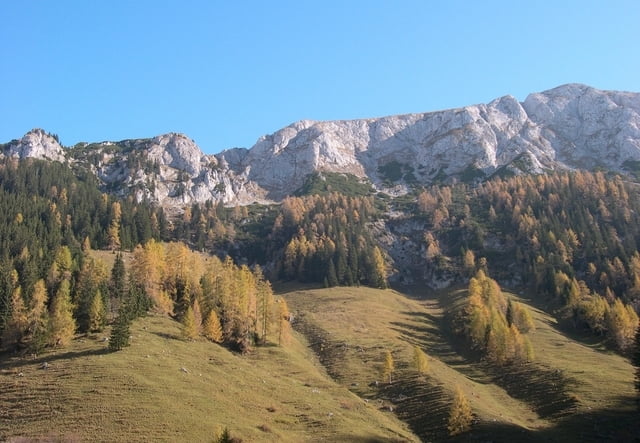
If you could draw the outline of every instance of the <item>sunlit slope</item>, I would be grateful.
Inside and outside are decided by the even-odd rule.
[[[387,410],[391,409],[410,424],[414,431],[425,440],[441,439],[447,437],[446,422],[453,389],[460,385],[471,402],[477,419],[472,432],[482,437],[503,441],[516,438],[520,441],[536,441],[543,438],[553,441],[596,441],[610,435],[615,420],[627,420],[633,404],[633,368],[625,358],[580,343],[566,336],[555,327],[555,320],[540,310],[533,310],[537,331],[530,336],[537,354],[536,363],[519,368],[492,369],[467,352],[457,336],[451,333],[447,313],[461,302],[465,291],[450,292],[435,299],[419,301],[390,290],[384,291],[362,288],[334,288],[330,289],[291,291],[286,296],[290,306],[298,315],[295,327],[305,334],[332,376],[356,393]],[[413,345],[419,345],[430,357],[430,372],[426,377],[418,376],[411,366]],[[397,369],[392,384],[385,383],[381,376],[383,353],[387,349],[392,351]],[[590,425],[594,414],[602,413],[599,421],[609,434],[597,436]]]
[[[63,440],[104,441],[211,441],[217,429],[227,427],[233,436],[248,441],[411,441],[416,439],[393,415],[386,415],[331,380],[309,350],[294,337],[287,348],[272,346],[259,348],[250,355],[240,356],[208,342],[187,342],[180,339],[178,324],[163,317],[152,316],[135,321],[132,329],[132,346],[116,353],[107,353],[103,335],[76,339],[69,348],[35,357],[22,358],[2,356],[0,367],[0,439],[19,436],[36,438],[61,436]],[[41,368],[46,361],[48,369]]]

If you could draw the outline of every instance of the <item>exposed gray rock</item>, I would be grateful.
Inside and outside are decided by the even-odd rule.
[[[33,158],[58,161],[63,162],[65,159],[64,150],[55,138],[41,129],[33,129],[18,140],[10,142],[5,146],[3,154],[9,157],[20,158]]]
[[[510,96],[501,97],[489,103],[435,112],[356,120],[318,122],[303,120],[259,139],[251,149],[234,148],[215,155],[205,155],[191,139],[181,134],[165,134],[154,138],[93,144],[67,153],[70,160],[88,166],[108,188],[123,195],[132,194],[139,199],[147,198],[167,206],[178,207],[211,200],[229,205],[276,201],[295,192],[312,172],[348,173],[370,180],[376,188],[394,195],[403,193],[415,185],[427,185],[456,178],[468,181],[481,180],[502,170],[514,173],[539,173],[546,169],[603,168],[623,172],[629,161],[640,161],[640,93],[603,91],[583,85],[569,84],[547,91],[529,95],[523,103]],[[41,130],[33,130],[20,140],[4,145],[4,155],[23,158],[32,157],[63,161],[66,153],[54,139]]]

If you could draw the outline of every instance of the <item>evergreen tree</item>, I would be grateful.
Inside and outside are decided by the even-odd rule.
[[[129,346],[130,329],[131,319],[126,304],[122,304],[113,325],[109,342],[109,350],[113,352],[122,350],[125,347]]]
[[[122,253],[118,252],[115,258],[114,264],[112,268],[109,283],[110,298],[112,299],[111,306],[119,310],[119,307],[126,295],[126,272],[124,263]]]
[[[76,323],[73,317],[73,307],[71,303],[70,290],[70,284],[68,280],[64,279],[60,284],[58,290],[52,300],[50,308],[49,335],[50,344],[54,346],[65,346],[71,341],[74,335],[76,327]]]
[[[384,380],[388,380],[389,385],[392,381],[392,376],[395,369],[394,360],[390,351],[386,349],[384,356],[384,362],[382,372],[382,377]]]
[[[339,284],[335,266],[333,261],[332,258],[329,262],[326,280],[327,280],[327,286],[330,287],[334,287],[338,285]]]
[[[447,428],[448,428],[450,435],[456,435],[467,431],[471,426],[473,419],[473,413],[470,404],[459,385],[456,389],[453,403],[450,410]]]

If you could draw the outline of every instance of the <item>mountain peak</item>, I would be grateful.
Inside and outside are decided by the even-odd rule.
[[[498,173],[536,173],[552,169],[602,168],[624,173],[630,162],[640,161],[640,93],[603,91],[582,84],[572,83],[530,95],[522,103],[509,94],[487,103],[448,110],[352,120],[324,121],[300,120],[261,138],[251,149],[231,149],[212,156],[205,155],[193,140],[184,134],[170,133],[147,139],[127,140],[121,142],[90,144],[91,153],[69,150],[70,161],[88,164],[107,188],[154,200],[167,205],[182,205],[213,200],[227,204],[277,201],[296,192],[311,174],[319,172],[349,174],[372,183],[376,189],[392,194],[403,194],[414,188],[456,180],[478,182]],[[64,160],[64,152],[53,136],[39,129],[31,131],[20,140],[4,145],[4,155]]]
[[[14,140],[5,145],[3,151],[3,155],[10,157],[23,158],[34,158],[64,162],[65,158],[64,150],[60,144],[56,135],[47,132],[39,128],[34,128],[27,133],[19,140]]]

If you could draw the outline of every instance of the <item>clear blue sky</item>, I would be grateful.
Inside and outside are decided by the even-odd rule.
[[[326,120],[361,118],[445,109],[489,101],[508,93],[523,101],[527,94],[574,82],[585,83],[600,89],[640,91],[640,4],[639,0],[459,1],[348,0],[336,1],[92,1],[9,0],[0,2],[0,143],[17,138],[36,126],[59,135],[63,144],[153,136],[168,132],[185,132],[209,154],[234,146],[251,147],[259,137],[301,119]]]

